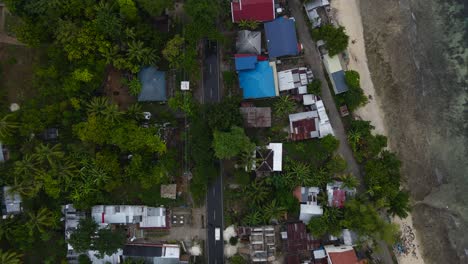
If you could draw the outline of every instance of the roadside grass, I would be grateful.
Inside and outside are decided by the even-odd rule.
[[[1,90],[5,91],[5,95],[8,103],[21,103],[30,98],[33,98],[36,94],[36,90],[34,89],[33,80],[34,67],[41,61],[41,55],[42,51],[38,49],[29,48],[25,46],[19,46],[0,43],[0,66],[2,70],[0,78],[1,81],[0,86]]]

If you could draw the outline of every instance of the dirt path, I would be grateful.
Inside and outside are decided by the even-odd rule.
[[[300,41],[304,47],[305,59],[311,68],[315,77],[319,79],[322,83],[322,99],[327,107],[328,113],[336,138],[340,141],[340,145],[338,151],[346,161],[348,166],[348,171],[352,173],[359,179],[361,183],[360,188],[363,189],[363,179],[358,165],[354,157],[351,149],[347,141],[347,136],[338,111],[332,96],[330,89],[328,89],[326,80],[324,74],[320,55],[313,42],[307,25],[304,16],[302,9],[302,5],[300,0],[293,0],[289,2],[290,4],[291,10],[296,22],[298,36]],[[383,241],[378,241],[380,249],[377,257],[384,263],[392,264],[393,262],[392,258],[387,246]]]
[[[360,172],[359,167],[354,157],[351,149],[347,141],[347,136],[337,108],[330,90],[328,87],[324,74],[320,55],[313,42],[303,14],[301,0],[294,0],[290,2],[291,11],[296,21],[296,23],[299,39],[304,47],[304,52],[305,54],[304,59],[311,69],[315,77],[321,81],[322,85],[322,93],[321,97],[328,110],[328,115],[336,138],[340,141],[340,145],[338,151],[346,161],[348,165],[348,172],[353,173],[362,183],[362,178]]]
[[[0,3],[0,43],[4,43],[14,45],[23,45],[25,44],[21,43],[15,38],[7,35],[5,31],[5,26],[6,8],[4,4]]]

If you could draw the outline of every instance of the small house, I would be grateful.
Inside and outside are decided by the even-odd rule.
[[[257,31],[254,31],[242,30],[238,32],[236,43],[236,49],[238,54],[251,54],[260,55],[261,53],[261,32]]]
[[[244,122],[244,126],[246,127],[261,128],[271,127],[271,108],[269,107],[240,107],[240,113],[242,114]]]
[[[1,193],[2,199],[2,206],[1,208],[3,220],[9,216],[20,214],[22,211],[22,199],[19,193],[13,191],[11,187],[9,186],[4,186]]]
[[[330,77],[330,80],[332,84],[333,88],[335,94],[340,94],[345,92],[349,89],[345,81],[345,73],[341,65],[341,63],[338,55],[331,57],[327,54],[323,55],[323,61],[326,69]]]
[[[307,94],[307,85],[312,81],[313,77],[312,72],[305,67],[299,67],[301,68],[296,68],[288,70],[278,72],[279,91],[281,92],[290,91],[294,91],[298,94]]]
[[[276,65],[274,62],[262,61],[255,61],[250,55],[245,57],[236,57],[236,69],[238,69],[239,83],[242,90],[244,99],[254,99],[275,97],[279,95],[275,78],[276,74]],[[252,61],[247,61],[246,57],[250,59]]]
[[[301,261],[310,260],[311,258],[311,251],[315,249],[320,247],[320,242],[314,239],[307,231],[306,225],[302,222],[290,222],[286,224],[286,236],[284,237],[285,241],[286,248],[287,262],[289,264],[297,264],[304,263]]]
[[[232,23],[238,23],[242,21],[256,21],[261,22],[270,21],[275,19],[275,5],[274,0],[231,0],[231,7]]]
[[[166,77],[165,72],[157,70],[155,67],[146,67],[141,70],[138,75],[141,85],[141,91],[138,97],[138,102],[152,102],[154,101],[159,102],[163,102],[167,101],[166,81]]]
[[[257,173],[258,177],[275,171],[282,171],[282,159],[283,147],[282,143],[271,143],[265,148],[257,148],[255,155],[255,160],[253,168]]]
[[[280,17],[271,22],[265,23],[265,31],[269,56],[271,58],[275,58],[285,56],[294,56],[299,54],[302,50],[301,46],[298,42],[296,34],[295,21],[293,18]]]
[[[326,245],[324,248],[328,259],[328,263],[331,264],[355,264],[359,263],[358,260],[356,253],[353,247],[349,246],[344,246]]]
[[[326,187],[328,198],[328,205],[340,208],[343,208],[345,202],[349,197],[353,197],[356,193],[356,189],[354,187],[353,189],[344,187],[342,182],[334,181],[336,182],[328,183]]]
[[[305,224],[309,223],[310,219],[314,217],[318,217],[323,215],[323,208],[318,203],[318,195],[320,191],[318,187],[302,187],[298,186],[294,191],[294,196],[299,200],[300,204],[300,214],[299,219],[305,223]]]
[[[160,207],[135,206],[133,205],[97,205],[92,207],[92,216],[96,223],[100,224],[102,226],[106,226],[112,224],[124,225],[135,224],[140,228],[144,228],[165,229],[169,228],[169,220],[166,212],[166,208]]]

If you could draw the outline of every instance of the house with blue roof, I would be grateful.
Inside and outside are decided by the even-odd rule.
[[[323,57],[323,61],[326,69],[328,73],[329,74],[333,89],[336,95],[337,94],[343,93],[345,92],[349,89],[346,83],[345,78],[345,73],[341,65],[341,63],[338,56],[337,55],[332,57],[331,57],[327,54],[326,53]]]
[[[298,55],[301,49],[296,36],[295,20],[290,18],[280,17],[270,22],[264,23],[268,50],[270,58],[285,56],[291,56]]]
[[[139,79],[141,83],[142,87],[141,91],[138,97],[138,101],[140,102],[163,101],[167,101],[166,84],[165,72],[157,70],[155,67],[146,67],[141,70],[138,75]]]
[[[245,70],[250,70],[255,69],[257,62],[257,55],[251,54],[236,54],[235,57],[235,65],[236,71]]]
[[[239,81],[240,86],[243,92],[243,99],[254,99],[274,97],[279,94],[275,80],[276,71],[268,61],[258,61],[255,65],[255,67],[250,69],[244,69],[238,71]],[[236,67],[237,69],[237,62]]]

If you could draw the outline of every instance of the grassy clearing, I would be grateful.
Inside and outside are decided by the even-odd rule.
[[[26,99],[34,97],[35,93],[33,86],[33,69],[40,61],[40,51],[36,49],[32,49],[24,46],[9,45],[0,43],[0,75],[0,81],[1,79],[0,88],[5,95],[7,103],[14,103],[12,102],[20,103],[24,102]]]

